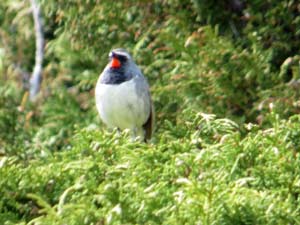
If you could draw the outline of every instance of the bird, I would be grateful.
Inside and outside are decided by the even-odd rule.
[[[148,142],[152,137],[154,126],[154,109],[151,97],[149,85],[147,80],[127,50],[120,48],[110,50],[109,57],[109,61],[98,79],[95,90],[95,95],[96,107],[102,121],[110,128],[116,128],[119,130],[129,129],[133,139],[139,139],[142,141]]]

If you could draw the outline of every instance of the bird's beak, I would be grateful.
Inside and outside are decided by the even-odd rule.
[[[111,68],[120,68],[121,66],[121,64],[120,59],[119,61],[116,57],[112,57],[111,64],[110,63]]]

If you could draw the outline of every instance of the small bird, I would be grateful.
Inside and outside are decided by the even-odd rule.
[[[108,64],[100,75],[97,83],[95,91],[96,107],[103,122],[110,128],[117,128],[121,130],[128,129],[132,132],[133,139],[138,137],[145,141],[150,140],[153,132],[154,120],[154,111],[148,83],[146,79],[128,52],[123,49],[119,48],[112,50],[109,54],[109,62]]]

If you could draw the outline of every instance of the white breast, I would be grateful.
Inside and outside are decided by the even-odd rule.
[[[106,124],[110,127],[117,127],[121,129],[131,129],[140,128],[147,120],[149,116],[150,112],[150,99],[147,87],[145,87],[145,90],[141,89],[141,93],[138,93],[136,87],[136,77],[130,80],[119,84],[114,85],[106,84],[102,84],[98,81],[95,92],[96,101],[96,105],[101,118],[105,124]]]

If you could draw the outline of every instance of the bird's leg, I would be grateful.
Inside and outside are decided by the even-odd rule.
[[[144,139],[144,131],[141,127],[140,129],[136,127],[135,126],[132,130],[132,136],[131,140],[134,141],[141,141],[141,143]]]
[[[137,128],[135,127],[131,129],[131,142],[132,142],[136,141],[137,133]]]
[[[117,127],[117,132],[116,133],[118,138],[122,137],[121,136],[121,129]]]

